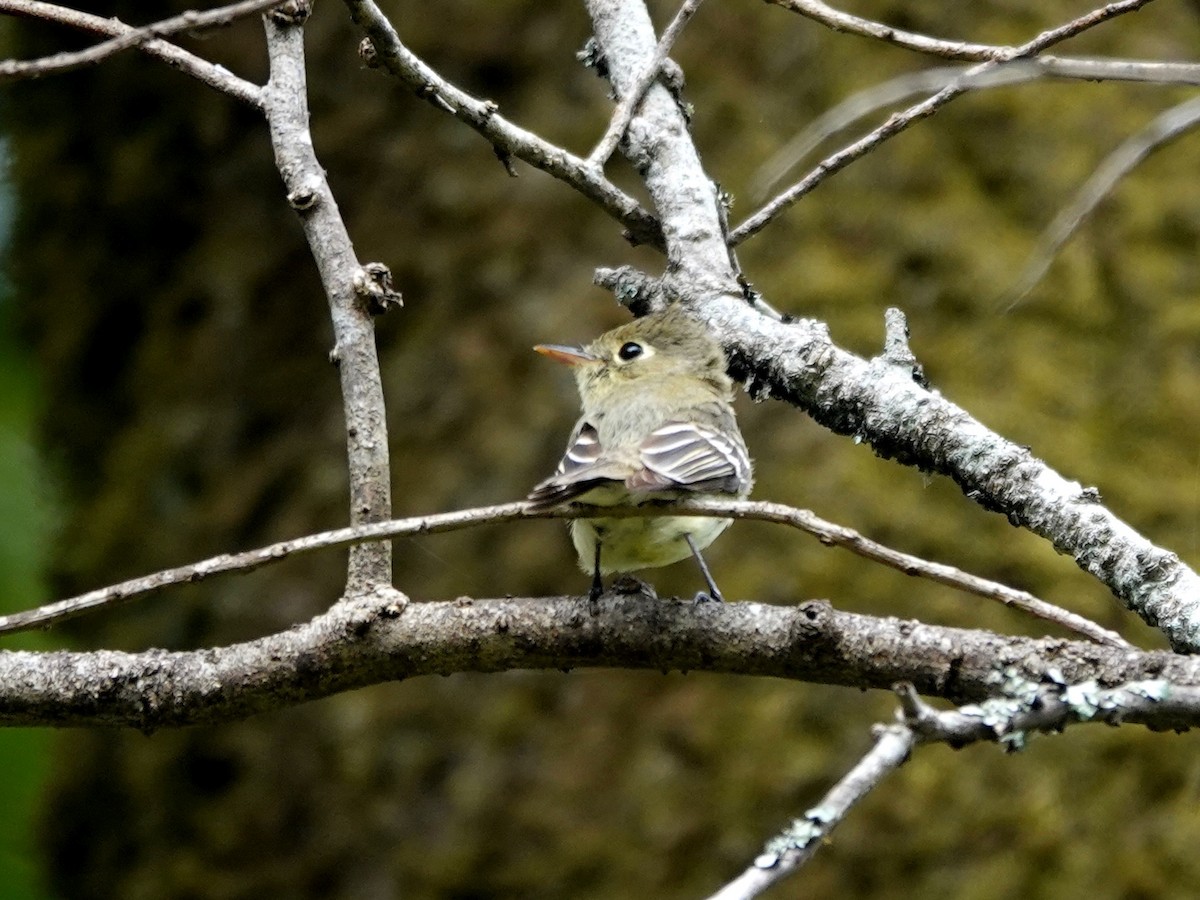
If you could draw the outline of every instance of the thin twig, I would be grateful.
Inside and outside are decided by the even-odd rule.
[[[374,48],[375,57],[387,71],[401,79],[420,98],[463,121],[493,144],[501,158],[516,157],[566,183],[594,202],[626,228],[632,242],[664,248],[659,221],[634,199],[605,178],[601,169],[505,119],[492,102],[478,99],[451,84],[403,44],[396,30],[372,0],[345,0],[351,15],[364,28]]]
[[[1057,733],[1074,724],[1098,722],[1116,726],[1127,720],[1174,716],[1179,711],[1195,708],[1200,699],[1200,689],[1194,686],[1174,684],[1164,678],[1149,678],[1105,688],[1094,679],[1070,684],[1058,674],[1035,682],[1009,672],[997,696],[952,710],[939,710],[926,703],[911,684],[901,683],[893,686],[902,704],[897,718],[913,731],[919,743],[945,743],[957,748],[978,742],[997,743],[1010,752],[1023,750],[1031,733]]]
[[[822,160],[809,174],[766,204],[730,233],[730,242],[734,245],[757,233],[779,215],[829,177],[920,120],[931,116],[948,103],[970,90],[970,79],[987,72],[1005,60],[989,60],[969,69],[962,80],[956,81],[919,103],[889,117],[887,121],[860,139]],[[1025,44],[1013,48],[1008,60],[1036,55],[1049,48],[1113,18],[1140,9],[1153,0],[1120,0],[1094,10],[1067,23],[1044,32]]]
[[[354,526],[303,537],[236,554],[224,554],[195,563],[154,573],[37,608],[0,617],[0,634],[15,632],[72,618],[97,608],[117,606],[135,597],[173,585],[201,581],[218,574],[249,571],[300,554],[407,536],[445,532],[487,524],[500,524],[522,519],[660,515],[668,512],[756,520],[788,525],[810,534],[828,546],[837,546],[907,574],[918,576],[1017,608],[1110,647],[1131,648],[1120,636],[1080,616],[1042,601],[1030,594],[944,565],[897,551],[861,536],[855,531],[824,520],[809,511],[770,502],[708,499],[673,503],[669,506],[603,507],[572,506],[549,510],[534,510],[527,503],[519,502]]]
[[[53,74],[59,74],[100,62],[122,51],[141,46],[152,40],[185,31],[191,32],[228,25],[239,19],[263,12],[287,0],[243,0],[237,3],[205,11],[187,11],[179,15],[144,26],[138,26],[84,50],[73,52],[64,52],[30,61],[0,60],[0,79],[15,79],[38,78]],[[0,11],[21,14],[23,7],[36,5],[16,0],[0,0]],[[33,16],[35,12],[30,8],[28,15]]]
[[[743,873],[709,898],[709,900],[750,900],[791,875],[811,859],[833,830],[863,798],[889,774],[906,762],[916,741],[913,730],[898,724],[876,728],[875,744],[849,772],[823,797],[818,805],[808,810],[768,844],[763,851]]]
[[[209,62],[160,38],[153,38],[138,45],[139,50],[159,59],[204,83],[255,108],[261,108],[261,88],[232,74],[222,67]],[[74,9],[36,0],[0,0],[0,12],[40,19],[94,33],[120,37],[138,30],[117,20],[84,13]]]
[[[873,20],[847,13],[818,0],[766,0],[770,4],[777,5],[824,25],[834,31],[854,34],[879,40],[899,47],[954,60],[984,61],[1000,58],[998,51],[1005,49],[993,45],[947,40],[907,31]]]
[[[587,160],[590,165],[603,167],[611,156],[629,125],[646,92],[658,77],[670,51],[682,30],[694,14],[703,0],[684,0],[674,17],[662,34],[650,62],[636,81],[633,87],[620,101],[613,114],[606,132]]]
[[[1104,689],[1094,680],[1072,684],[1057,676],[1032,681],[1010,669],[998,687],[998,695],[979,703],[942,711],[925,702],[910,682],[893,685],[900,704],[894,724],[875,727],[876,744],[819,803],[772,840],[747,869],[708,900],[750,900],[796,872],[811,859],[839,822],[889,773],[905,763],[915,746],[941,742],[957,748],[976,742],[996,742],[1010,752],[1024,748],[1028,732],[1060,732],[1069,725],[1092,722],[1118,725],[1131,718],[1173,719],[1200,704],[1200,688],[1174,684],[1165,679],[1144,679]]]
[[[1143,129],[1126,140],[1102,162],[1072,200],[1054,219],[1039,238],[1036,249],[1016,282],[1004,295],[1001,304],[1006,311],[1012,309],[1032,290],[1045,274],[1061,249],[1121,179],[1154,152],[1200,125],[1200,98],[1193,98],[1162,113]]]
[[[821,519],[810,511],[762,501],[741,501],[736,508],[727,509],[727,514],[733,517],[786,524],[817,537],[823,544],[841,547],[863,557],[913,576],[917,576],[979,596],[995,600],[1039,618],[1050,621],[1099,643],[1127,648],[1132,646],[1118,635],[1083,617],[1041,600],[1033,595],[962,571],[954,567],[930,561],[893,549],[864,537],[852,529]]]
[[[761,165],[751,185],[751,194],[757,202],[798,164],[825,140],[871,114],[916,96],[943,89],[952,84],[968,85],[973,89],[1005,85],[1040,76],[1029,69],[1030,61],[1020,60],[972,77],[966,75],[971,69],[964,66],[942,66],[918,72],[905,74],[857,92],[815,118],[785,145]]]
[[[825,25],[834,31],[854,34],[882,41],[892,45],[945,59],[968,62],[1005,61],[1021,55],[1018,47],[1011,45],[984,44],[946,39],[900,29],[882,22],[847,13],[818,0],[766,0],[771,4],[779,6]],[[1121,60],[1091,60],[1046,56],[1039,59],[1050,71],[1062,67],[1067,77],[1091,78],[1120,77],[1099,75],[1090,76],[1073,69],[1076,63],[1098,64],[1100,71],[1131,66],[1135,68],[1152,67],[1179,74],[1190,72],[1189,77],[1195,77],[1196,64],[1145,62]]]
[[[968,76],[970,68],[965,66],[945,66],[902,75],[854,94],[819,116],[761,165],[750,188],[750,195],[759,201],[795,166],[824,141],[862,118],[917,95],[940,90],[955,82],[974,91],[1027,83],[1052,78],[1200,86],[1200,65],[1111,59],[1074,59],[1040,56],[1009,62],[981,74]]]

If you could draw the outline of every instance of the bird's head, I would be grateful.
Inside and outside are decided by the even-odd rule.
[[[726,373],[726,361],[722,348],[701,323],[687,315],[675,304],[661,312],[653,313],[606,332],[584,348],[559,345],[538,345],[535,350],[555,360],[572,366],[582,395],[607,392],[622,387],[644,385],[674,378],[697,379],[708,383],[720,394],[729,394],[732,384]]]

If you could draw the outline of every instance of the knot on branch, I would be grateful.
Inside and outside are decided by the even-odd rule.
[[[667,302],[661,281],[629,266],[615,268],[599,268],[594,272],[593,283],[613,293],[618,303],[628,308],[635,317],[640,317],[649,313],[665,309]]]
[[[663,61],[659,71],[659,77],[662,83],[672,94],[678,100],[685,86],[685,77],[682,67],[673,60],[668,58]]]
[[[607,80],[609,71],[606,58],[598,41],[593,37],[589,37],[582,48],[575,53],[576,57],[585,68],[593,69],[599,77]]]
[[[382,263],[372,262],[364,265],[355,273],[353,281],[354,290],[363,300],[369,313],[373,315],[381,315],[395,308],[403,306],[402,294],[394,289],[392,275],[389,268]]]
[[[303,25],[311,15],[312,9],[312,0],[290,0],[271,10],[269,14],[270,18],[277,24],[285,26],[296,26]]]
[[[390,586],[381,585],[365,593],[353,593],[345,595],[340,602],[345,610],[343,627],[347,635],[358,638],[364,637],[377,622],[398,619],[407,607],[410,601],[407,595]]]
[[[358,55],[366,67],[373,69],[378,68],[381,64],[377,50],[372,40],[368,37],[364,37],[360,42],[358,46]]]
[[[305,179],[300,186],[289,192],[286,199],[290,206],[298,212],[304,212],[313,209],[320,201],[321,184],[319,179],[311,177]]]
[[[789,629],[789,636],[793,643],[805,645],[802,649],[811,650],[812,641],[825,637],[833,608],[826,600],[808,600],[797,607]]]
[[[922,386],[928,388],[929,384],[924,374],[922,367],[912,352],[908,342],[910,332],[905,314],[898,307],[889,307],[885,313],[885,336],[883,353],[875,358],[875,362],[881,362],[887,365],[907,370],[911,374],[913,381]]]

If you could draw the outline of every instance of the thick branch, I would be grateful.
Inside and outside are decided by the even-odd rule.
[[[1200,577],[1173,554],[1155,546],[1102,506],[1097,492],[1065,479],[1026,449],[995,435],[961,409],[914,380],[913,371],[884,359],[868,362],[833,345],[824,326],[810,321],[782,323],[750,309],[737,285],[734,262],[724,243],[716,193],[702,170],[680,109],[664,86],[652,84],[630,127],[626,153],[644,177],[662,219],[670,257],[664,292],[697,302],[699,313],[724,341],[732,369],[754,397],[773,396],[802,407],[827,428],[869,442],[878,454],[953,478],[971,499],[1046,538],[1107,585],[1126,605],[1151,624],[1160,627],[1177,650],[1200,651]],[[619,96],[632,89],[635,76],[652,59],[656,44],[650,21],[640,0],[587,0],[607,71]],[[1042,33],[1018,49],[1022,55],[1035,54],[1112,17],[1138,9],[1150,0],[1121,0]],[[894,122],[896,132],[958,94],[958,88],[946,88],[905,120]],[[891,123],[849,150],[851,157],[894,133]],[[630,277],[624,283],[629,296],[642,295]]]
[[[660,37],[651,60],[615,109],[608,128],[600,141],[588,158],[590,164],[604,167],[627,129],[635,111],[649,87],[660,75],[669,53],[682,30],[697,10],[702,0],[684,0],[671,22]]]
[[[241,645],[188,652],[0,652],[0,723],[11,725],[118,725],[143,729],[231,720],[373,684],[430,674],[594,667],[720,672],[776,677],[865,688],[887,688],[898,681],[911,681],[921,692],[961,702],[976,702],[996,693],[1005,671],[1033,681],[1049,678],[1109,685],[1158,677],[1176,685],[1200,685],[1200,659],[1161,652],[1134,652],[1063,640],[1019,638],[842,613],[816,601],[793,606],[673,602],[637,594],[607,595],[594,604],[580,597],[409,603],[395,591],[383,589],[342,603],[306,625]],[[1159,728],[1189,727],[1200,722],[1200,709],[1171,707],[1168,713],[1129,717]]]
[[[733,371],[754,397],[774,397],[799,406],[825,427],[869,444],[878,455],[952,478],[970,499],[1050,541],[1059,552],[1072,556],[1080,567],[1102,581],[1128,607],[1153,626],[1160,628],[1177,651],[1200,652],[1200,576],[1171,552],[1156,546],[1103,506],[1099,492],[1063,477],[1025,447],[1004,439],[937,392],[916,381],[910,367],[892,365],[885,357],[868,361],[834,345],[824,325],[807,319],[782,324],[749,309],[741,297],[713,296],[702,308],[702,314],[725,343]]]
[[[317,160],[309,127],[302,22],[274,14],[265,18],[271,76],[262,96],[278,167],[290,204],[298,214],[326,292],[336,341],[332,356],[339,368],[346,426],[350,491],[350,521],[355,524],[387,520],[391,513],[389,456],[384,403],[372,313],[368,306],[372,286],[380,282],[379,274],[360,265],[322,167]],[[391,583],[391,546],[385,542],[352,549],[348,574],[349,593]]]
[[[659,81],[649,85],[629,124],[622,150],[644,180],[662,224],[668,259],[668,272],[689,290],[728,290],[737,288],[736,274],[726,243],[717,187],[706,175],[688,130],[687,118],[671,91]],[[643,0],[587,0],[586,6],[593,23],[593,33],[599,49],[601,71],[607,76],[617,97],[623,100],[639,91],[638,76],[652,66],[658,42]]]

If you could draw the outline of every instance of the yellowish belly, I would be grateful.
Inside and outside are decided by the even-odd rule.
[[[705,517],[666,516],[668,517],[575,519],[571,524],[571,536],[579,557],[580,567],[589,574],[593,571],[597,542],[601,543],[600,567],[602,574],[623,573],[670,564],[691,557],[691,552],[683,535],[690,534],[697,548],[704,549],[729,526],[731,520]]]

